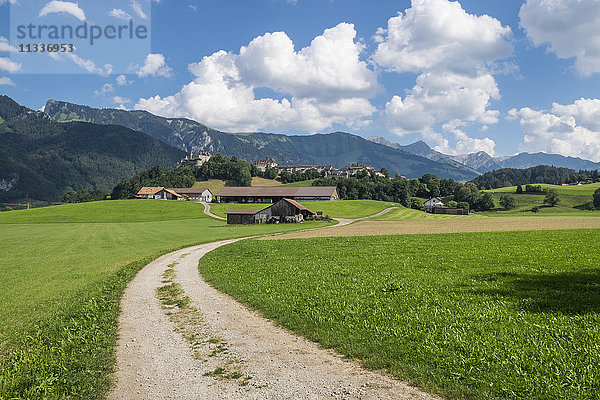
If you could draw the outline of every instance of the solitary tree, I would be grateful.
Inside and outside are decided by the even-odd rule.
[[[544,199],[544,204],[548,204],[549,206],[554,207],[559,204],[560,200],[557,190],[551,189],[549,190],[548,190]]]
[[[593,203],[595,207],[595,208],[600,209],[600,188],[599,188],[594,192],[593,199]]]
[[[494,208],[494,203],[492,195],[487,192],[482,195],[480,200],[478,204],[479,210],[484,211],[490,210]]]
[[[516,208],[516,202],[514,197],[507,194],[505,194],[501,196],[499,201],[505,210],[510,210]]]

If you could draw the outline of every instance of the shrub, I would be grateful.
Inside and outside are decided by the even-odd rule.
[[[548,190],[544,199],[544,204],[548,204],[552,207],[554,207],[559,204],[560,200],[559,196],[557,191],[553,189],[549,190]]]
[[[516,208],[516,202],[514,197],[506,194],[501,196],[499,201],[505,210],[510,210]]]
[[[594,192],[593,197],[593,202],[594,206],[596,209],[600,209],[600,188],[599,188]]]
[[[9,211],[13,211],[13,209],[12,208],[7,206],[8,207],[5,207],[2,209],[0,211],[5,212]]]
[[[456,201],[452,200],[453,201],[450,201],[445,205],[449,208],[458,208],[458,203]]]

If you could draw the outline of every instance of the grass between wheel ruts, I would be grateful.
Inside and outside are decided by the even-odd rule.
[[[600,256],[597,250],[600,230],[474,233],[375,237],[329,238],[264,241],[249,240],[222,247],[200,260],[200,272],[211,284],[261,312],[278,323],[347,356],[359,359],[368,367],[385,369],[426,389],[453,399],[573,399],[596,398],[600,389]]]

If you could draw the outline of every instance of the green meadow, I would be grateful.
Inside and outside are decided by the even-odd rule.
[[[487,191],[492,194],[495,204],[495,209],[481,214],[491,216],[587,216],[600,216],[600,212],[596,211],[591,211],[593,198],[593,193],[600,187],[600,183],[589,184],[576,186],[563,186],[544,184],[538,184],[545,190],[555,190],[559,193],[560,202],[557,206],[551,207],[543,204],[545,196],[545,192],[516,194],[516,186],[496,189]],[[516,202],[516,208],[507,211],[503,209],[499,202],[501,196],[506,194],[512,195]],[[536,213],[530,211],[535,207],[539,208]]]
[[[218,249],[200,260],[200,272],[214,286],[238,299],[281,325],[361,362],[367,367],[386,370],[400,378],[450,399],[593,399],[600,393],[600,257],[598,250],[599,230],[510,232],[277,240],[273,241],[247,240]]]
[[[376,214],[390,207],[397,207],[397,203],[374,201],[376,200],[345,200],[341,201],[324,202],[322,201],[304,202],[300,203],[315,212],[323,212],[324,215],[328,215],[333,218],[347,218],[352,219],[366,217]],[[270,206],[270,204],[231,204],[223,203],[221,204],[211,204],[211,211],[216,215],[225,217],[225,211],[229,209],[261,209]]]
[[[57,206],[48,208],[0,213],[0,246],[2,253],[0,260],[0,347],[0,398],[102,398],[108,389],[116,339],[120,297],[126,285],[145,264],[165,253],[193,245],[224,239],[287,231],[321,226],[325,223],[306,223],[299,225],[226,226],[224,222],[203,215],[203,206],[195,203],[140,200],[127,200]]]
[[[574,195],[588,196],[592,196],[595,191],[600,187],[600,183],[595,183],[591,184],[586,184],[570,186],[566,186],[545,184],[534,184],[537,185],[542,186],[543,189],[552,189],[557,191],[561,194]],[[489,190],[489,192],[494,193],[516,193],[516,186],[511,187],[505,187],[497,189]],[[526,184],[521,186],[525,189]]]
[[[426,220],[455,219],[476,218],[480,217],[478,215],[460,216],[452,215],[436,214],[426,213],[422,211],[407,208],[399,205],[397,208],[385,214],[371,219],[374,221],[415,221]]]

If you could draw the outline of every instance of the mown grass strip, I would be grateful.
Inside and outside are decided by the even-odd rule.
[[[518,232],[281,240],[277,241],[244,241],[215,250],[200,261],[200,271],[211,284],[292,330],[350,357],[359,359],[368,367],[385,369],[426,389],[452,399],[596,399],[600,389],[600,257],[598,250],[599,230]]]

